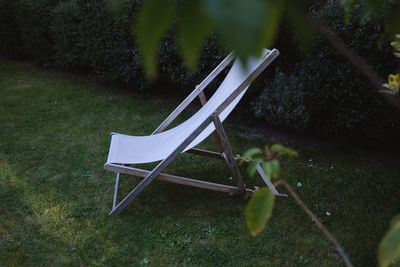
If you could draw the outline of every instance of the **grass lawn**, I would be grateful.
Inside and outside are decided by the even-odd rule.
[[[159,266],[163,265],[208,266],[342,266],[331,245],[322,236],[312,222],[290,199],[278,201],[268,228],[257,238],[251,238],[246,228],[244,215],[245,203],[238,198],[223,194],[159,182],[153,182],[121,216],[108,216],[112,202],[114,178],[112,173],[102,170],[108,151],[111,131],[140,135],[150,134],[176,104],[114,91],[89,81],[58,72],[45,70],[25,64],[0,60],[0,266]],[[375,266],[377,245],[387,228],[391,218],[400,211],[400,178],[399,157],[360,149],[340,148],[329,145],[316,148],[300,149],[301,159],[284,162],[284,174],[293,186],[300,182],[299,193],[344,246],[356,266]],[[229,171],[223,162],[202,157],[185,155],[167,169],[172,173],[209,179],[228,183]],[[252,146],[266,144],[269,140],[247,140],[237,136],[238,126],[227,123],[227,130],[236,154]],[[127,193],[137,182],[137,178],[123,176],[122,193]],[[248,184],[261,184],[255,177],[247,180]],[[203,147],[213,147],[212,140],[205,143]]]

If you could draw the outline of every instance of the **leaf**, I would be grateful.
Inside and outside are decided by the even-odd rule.
[[[245,160],[251,160],[252,158],[253,157],[257,155],[261,155],[262,154],[262,150],[260,148],[254,147],[249,149],[244,153],[242,157],[244,159],[240,162],[242,163]]]
[[[266,162],[262,162],[261,165],[262,168],[266,176],[270,179],[272,178],[272,174],[271,165]]]
[[[264,36],[265,32],[264,28],[266,23],[267,13],[267,5],[265,0],[254,0],[250,1],[236,0],[204,0],[205,9],[212,22],[215,29],[219,31],[228,47],[233,49],[242,62],[246,63],[249,55],[259,55],[261,52],[264,45],[265,38]]]
[[[116,14],[119,14],[121,12],[122,8],[122,4],[121,0],[104,0],[105,3],[107,8],[108,8],[113,12]]]
[[[275,144],[271,146],[270,149],[279,156],[287,156],[292,158],[294,157],[298,157],[298,153],[294,150],[284,146],[280,144]]]
[[[247,206],[246,211],[246,218],[247,226],[250,232],[253,237],[259,234],[265,227],[272,214],[275,198],[273,194],[268,189],[264,187],[255,192],[252,196]]]
[[[378,254],[379,266],[384,267],[389,266],[393,261],[400,260],[400,218],[398,215],[393,221],[390,230],[386,234],[381,242],[379,246]]]
[[[180,49],[183,56],[187,65],[190,69],[194,69],[196,67],[196,63],[199,57],[202,44],[205,38],[210,34],[212,29],[211,24],[205,13],[201,0],[189,0],[184,2],[182,7],[178,13],[178,34],[177,38]]]
[[[345,13],[345,21],[348,22],[350,17],[350,13],[355,1],[356,0],[341,0],[341,3],[344,9]]]
[[[360,13],[360,22],[362,23],[366,22],[369,18],[376,17],[378,10],[380,10],[382,7],[382,1],[378,0],[368,0],[364,5],[361,10]]]
[[[400,2],[398,1],[393,1],[388,8],[388,10],[385,15],[385,30],[389,33],[393,34],[397,34],[400,33],[400,21],[399,17],[400,7]]]
[[[280,173],[280,165],[278,160],[270,160],[265,162],[264,162],[261,164],[262,168],[266,175],[269,179],[274,179],[278,177]]]
[[[254,160],[250,161],[247,167],[247,173],[249,177],[255,176],[254,175],[256,171],[257,166],[260,162],[260,159],[256,159],[258,160]]]
[[[265,23],[262,43],[264,47],[270,47],[273,43],[275,39],[277,32],[279,29],[279,24],[281,20],[284,9],[284,1],[280,0],[269,0],[268,2],[267,0],[266,13],[266,19]]]
[[[162,38],[166,33],[170,25],[173,21],[175,9],[173,0],[146,0],[140,10],[138,15],[136,27],[137,29],[137,41],[138,47],[142,55],[144,63],[144,67],[147,75],[151,78],[157,74],[157,49]]]
[[[294,40],[300,44],[298,44],[302,52],[304,52],[311,48],[314,35],[313,27],[311,19],[309,18],[309,14],[307,13],[307,9],[304,5],[303,1],[294,1],[290,3],[292,4],[287,5],[288,10],[288,14],[293,30],[293,34],[296,39]]]

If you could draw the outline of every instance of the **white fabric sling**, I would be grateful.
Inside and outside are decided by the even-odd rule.
[[[173,128],[160,133],[148,136],[132,136],[120,134],[113,134],[110,148],[107,163],[130,164],[135,164],[153,162],[161,160],[170,155],[182,141],[187,137],[208,117],[216,110],[219,106],[244,80],[261,63],[264,57],[271,51],[264,49],[260,58],[250,58],[245,69],[240,61],[236,59],[227,76],[213,95],[201,109],[191,117],[181,124]],[[215,129],[215,125],[211,124],[183,151],[194,147],[208,137]],[[248,87],[233,101],[228,105],[220,115],[220,120],[224,121],[238,103],[247,90]]]

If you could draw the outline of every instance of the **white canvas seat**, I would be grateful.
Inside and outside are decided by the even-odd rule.
[[[181,124],[169,130],[156,134],[148,136],[131,136],[119,134],[113,134],[109,154],[107,161],[109,163],[134,164],[152,162],[161,160],[165,158],[188,136],[208,117],[219,107],[222,103],[240,84],[254,69],[262,60],[252,58],[248,63],[247,68],[244,68],[239,60],[237,59],[226,77],[220,86],[214,94],[200,110],[187,120]],[[210,124],[184,151],[185,151],[195,146],[208,137],[215,129],[214,125]],[[227,107],[226,107],[219,117],[222,122],[231,112],[245,93],[248,87]],[[269,50],[264,49],[261,59],[268,54]]]
[[[231,151],[221,124],[236,106],[247,90],[251,82],[280,54],[276,49],[270,50],[264,49],[259,58],[250,58],[245,68],[237,58],[221,84],[210,99],[191,117],[179,125],[168,130],[163,131],[194,98],[202,94],[203,89],[236,57],[232,53],[206,78],[156,130],[152,135],[144,136],[132,136],[123,134],[113,133],[111,139],[111,143],[105,169],[116,172],[117,176],[113,207],[112,213],[118,213],[154,179],[163,177],[167,180],[178,183],[206,188],[211,189],[220,185],[192,179],[163,174],[160,173],[170,162],[180,154],[190,150],[197,151],[194,147],[208,137],[211,133],[216,132],[221,141],[223,150],[220,157],[226,159],[239,183],[237,188],[229,187],[217,191],[235,191],[245,194],[246,190],[242,181],[233,155]],[[120,173],[145,176],[144,180],[123,200],[117,205],[117,198],[119,185]],[[152,172],[126,166],[132,164],[148,163],[162,161]],[[202,154],[217,155],[218,153],[206,151],[202,151]]]

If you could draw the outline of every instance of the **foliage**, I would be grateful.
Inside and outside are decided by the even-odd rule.
[[[167,32],[169,24],[173,22],[174,16],[174,4],[172,0],[167,0],[163,1],[157,0],[146,0],[143,5],[141,11],[138,15],[137,22],[137,44],[141,47],[144,58],[144,66],[148,74],[154,76],[157,69],[156,65],[157,49],[162,38]]]
[[[310,131],[321,133],[325,135],[372,141],[385,140],[395,137],[400,129],[400,116],[392,111],[378,94],[373,93],[370,85],[346,63],[339,60],[334,52],[321,40],[317,40],[313,48],[305,59],[296,64],[289,70],[290,74],[281,69],[277,70],[276,76],[255,103],[256,116],[264,118],[271,124],[285,127],[299,132]],[[363,24],[359,23],[356,15],[351,17],[348,23],[343,22],[343,12],[338,4],[333,2],[327,5],[317,16],[322,20],[363,58],[374,66],[374,69],[383,74],[396,66],[391,57],[391,47],[384,41],[389,38],[382,33],[382,27],[374,21],[370,21]],[[352,12],[357,15],[360,10],[356,8]]]
[[[262,188],[255,192],[252,196],[247,206],[246,211],[246,218],[247,226],[252,236],[256,236],[262,232],[266,225],[272,214],[274,203],[275,197],[269,189],[265,188]]]
[[[174,39],[174,33],[170,32],[166,38],[164,38],[159,47],[159,60],[162,77],[163,77],[175,87],[183,91],[187,91],[188,92],[193,89],[195,85],[205,78],[216,65],[217,64],[222,61],[223,57],[228,54],[220,44],[217,36],[215,35],[210,36],[203,46],[198,64],[198,68],[196,72],[189,72],[183,61],[181,60],[180,53]]]
[[[389,266],[394,263],[398,262],[400,259],[400,217],[398,216],[392,220],[391,226],[389,230],[384,237],[380,244],[379,249],[379,253],[378,257],[379,259],[379,263],[381,267],[385,267]]]
[[[42,64],[53,65],[60,68],[88,73],[104,81],[120,84],[138,89],[142,89],[148,86],[144,76],[141,57],[139,55],[134,32],[136,28],[131,25],[136,16],[138,8],[141,4],[142,0],[128,0],[120,2],[120,6],[111,9],[102,1],[72,0],[55,2],[50,5],[46,6],[47,0],[31,2],[17,0],[12,2],[6,1],[0,2],[5,7],[0,11],[6,14],[3,19],[8,22],[0,25],[0,34],[4,34],[6,42],[2,42],[0,46],[1,52],[28,58]],[[204,78],[227,53],[221,46],[218,37],[214,34],[209,36],[207,40],[201,48],[201,54],[196,73],[188,72],[180,56],[181,52],[175,42],[175,37],[179,32],[169,30],[168,37],[163,38],[157,50],[159,57],[161,74],[160,78],[176,90],[191,91],[197,82]],[[30,33],[20,40],[19,36],[26,33]],[[17,14],[25,19],[17,18]],[[37,16],[43,16],[43,21]]]
[[[384,84],[383,83],[383,87],[387,88],[390,90],[385,89],[380,91],[383,92],[397,95],[399,94],[400,82],[400,73],[396,73],[398,74],[389,74],[388,79],[388,83]],[[395,39],[391,44],[391,45],[394,49],[394,55],[399,58],[400,58],[400,34],[396,34]]]
[[[400,74],[390,74],[388,77],[388,83],[383,85],[384,86],[390,89],[392,93],[397,94],[399,93],[400,81]]]
[[[147,73],[153,77],[157,72],[156,63],[157,47],[172,25],[177,25],[178,33],[176,37],[181,52],[188,66],[193,69],[200,54],[200,48],[210,33],[215,31],[219,32],[228,50],[234,50],[241,60],[245,62],[249,55],[258,55],[263,47],[268,47],[273,43],[283,17],[288,17],[292,22],[296,32],[304,43],[310,39],[312,24],[306,15],[310,2],[305,0],[297,1],[257,0],[251,1],[231,0],[212,1],[208,0],[184,1],[173,1],[147,0],[141,8],[137,24],[137,35],[139,48],[143,57]],[[345,11],[344,17],[348,20],[353,7],[357,6],[362,10],[357,19],[366,20],[379,13],[384,13],[385,25],[388,33],[400,28],[397,17],[400,6],[397,2],[370,0],[362,1],[346,0],[342,1]],[[120,0],[108,0],[113,7],[120,6]],[[175,14],[177,15],[177,19],[173,20]]]
[[[247,172],[250,177],[255,174],[257,166],[259,165],[269,179],[276,179],[280,173],[280,164],[278,158],[284,157],[286,156],[291,158],[298,157],[298,153],[291,149],[280,144],[275,144],[271,146],[265,146],[263,151],[257,147],[249,149],[243,154],[240,164],[247,163]],[[271,216],[274,205],[275,197],[273,193],[267,188],[261,188],[253,194],[246,208],[246,218],[247,226],[252,236],[256,236],[262,232]]]
[[[56,54],[54,58],[57,65],[69,69],[78,69],[89,70],[95,73],[100,79],[111,82],[119,82],[125,85],[131,85],[138,89],[143,88],[146,84],[143,78],[141,62],[138,56],[137,50],[134,46],[134,41],[130,33],[130,25],[127,12],[117,17],[100,1],[95,2],[83,0],[69,1],[62,3],[56,7],[53,13],[54,18],[52,26],[52,32],[54,37]],[[136,6],[130,6],[133,10]]]
[[[395,56],[400,57],[400,34],[396,34],[395,39],[395,41],[391,42],[391,47],[392,45],[395,51]]]
[[[0,46],[0,54],[12,56],[16,56],[19,51],[21,43],[19,35],[18,26],[16,19],[15,8],[15,1],[0,0],[0,41],[1,39]]]
[[[172,1],[147,0],[141,8],[136,25],[138,44],[146,66],[147,74],[156,75],[156,63],[157,47],[172,25],[176,25],[177,30],[176,41],[188,67],[194,69],[200,54],[202,46],[212,32],[218,32],[228,50],[235,50],[236,54],[245,62],[248,55],[258,55],[264,47],[269,47],[275,38],[276,32],[284,12],[294,21],[301,17],[305,18],[305,5],[308,1],[296,1],[296,4],[289,4],[283,1],[269,0],[242,1],[238,0],[232,1],[211,1],[207,0],[181,1],[177,4]],[[114,7],[120,5],[120,0],[109,0]],[[175,13],[177,20],[173,19]],[[154,20],[154,15],[159,18]]]
[[[19,38],[21,39],[22,47],[22,51],[24,55],[42,64],[50,62],[54,51],[54,45],[51,33],[50,26],[52,22],[52,9],[59,4],[62,0],[41,0],[37,1],[25,0],[17,0],[14,6],[15,16],[19,31]]]

